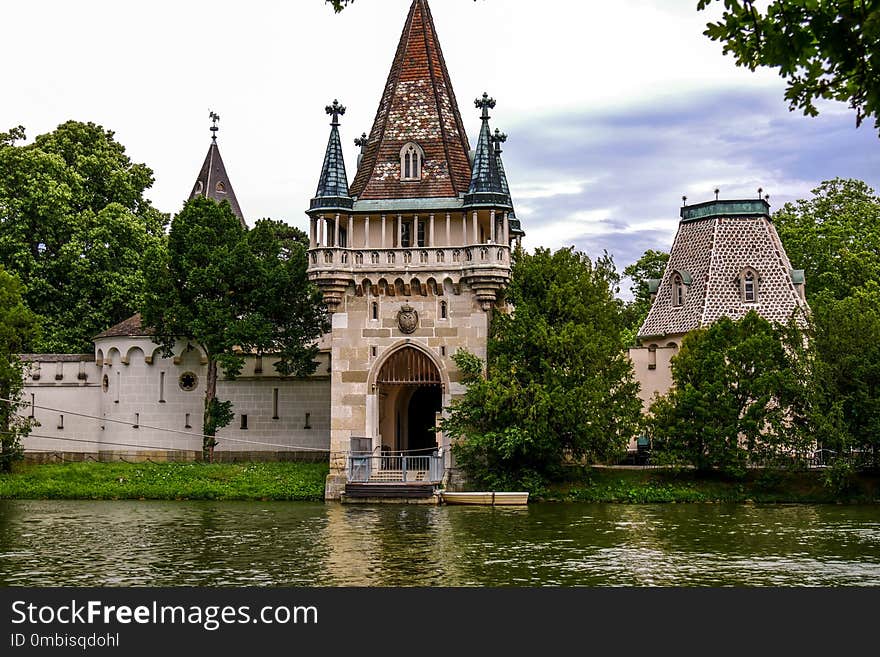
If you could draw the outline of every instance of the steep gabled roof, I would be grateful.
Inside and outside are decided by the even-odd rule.
[[[216,138],[213,138],[202,167],[189,197],[191,199],[199,195],[208,197],[218,202],[226,200],[230,203],[231,209],[246,228],[246,223],[227,173],[217,145]]]
[[[364,148],[357,174],[350,188],[351,195],[363,199],[398,199],[402,198],[455,197],[468,191],[471,169],[468,153],[470,149],[448,71],[444,60],[427,0],[413,0],[370,135]],[[415,142],[423,149],[425,157],[421,181],[400,181],[400,152],[408,142]]]

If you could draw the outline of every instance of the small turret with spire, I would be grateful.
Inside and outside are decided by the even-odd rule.
[[[501,208],[509,209],[511,205],[509,192],[506,188],[506,178],[503,183],[498,167],[499,159],[500,142],[496,143],[489,125],[489,109],[496,107],[496,101],[486,93],[474,101],[476,108],[481,110],[481,128],[474,154],[471,180],[469,188],[464,200],[466,206],[495,206]]]
[[[508,136],[496,128],[491,138],[493,144],[498,172],[499,177],[503,194],[507,195],[510,201],[511,209],[508,213],[508,217],[510,234],[513,238],[522,238],[525,234],[521,227],[520,221],[516,218],[506,174],[501,157],[502,151],[501,145],[507,141]]]
[[[325,108],[326,113],[332,117],[330,135],[315,196],[311,201],[310,210],[323,209],[352,209],[353,201],[350,195],[339,130],[339,117],[345,114],[346,108],[335,99],[333,103]]]
[[[238,217],[242,225],[246,228],[246,223],[221,157],[217,143],[218,123],[221,117],[213,111],[208,111],[212,124],[210,128],[211,134],[211,143],[206,157],[190,195],[189,199],[199,196],[204,196],[219,202],[228,201],[234,214]]]

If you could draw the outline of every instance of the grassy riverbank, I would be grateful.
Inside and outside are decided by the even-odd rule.
[[[744,479],[732,479],[721,476],[698,475],[692,471],[684,470],[587,468],[573,471],[565,482],[555,484],[538,495],[539,499],[550,501],[570,501],[624,503],[704,503],[711,502],[754,503],[865,503],[880,502],[880,478],[875,475],[863,475],[855,478],[850,488],[838,495],[824,485],[822,471],[794,472],[771,470],[749,472]]]
[[[193,500],[261,500],[316,501],[323,500],[328,465],[324,463],[273,462],[204,464],[200,463],[109,463],[84,462],[59,464],[19,464],[11,475],[0,475],[0,499],[89,499],[112,500],[118,499]]]
[[[83,462],[59,464],[18,464],[12,475],[0,475],[0,499],[66,499],[247,500],[322,501],[328,465],[324,463],[271,462],[206,464],[196,463],[107,463]],[[880,476],[859,476],[848,491],[838,495],[825,486],[821,472],[753,471],[741,480],[701,475],[685,470],[583,468],[571,471],[566,481],[532,493],[532,501],[623,503],[703,503],[720,502],[743,503],[880,503]]]

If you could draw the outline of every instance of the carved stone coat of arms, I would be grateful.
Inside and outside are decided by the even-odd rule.
[[[406,334],[410,334],[414,332],[418,326],[418,313],[414,308],[408,305],[404,305],[399,311],[397,317],[399,327],[402,333]]]

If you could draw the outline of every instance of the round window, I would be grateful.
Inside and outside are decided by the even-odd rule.
[[[180,388],[185,391],[194,391],[198,385],[198,378],[196,374],[191,372],[186,372],[180,375],[178,383]]]
[[[108,392],[109,388],[109,378],[107,374],[104,374],[102,380],[102,388],[105,393]]]

